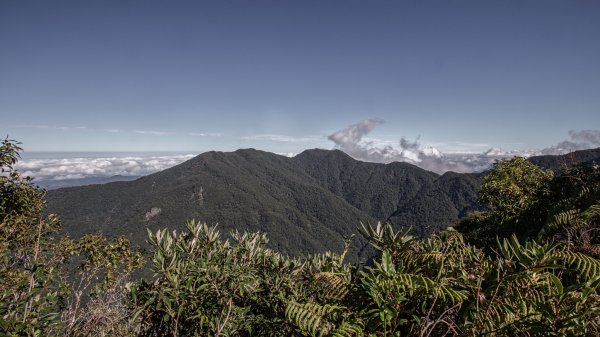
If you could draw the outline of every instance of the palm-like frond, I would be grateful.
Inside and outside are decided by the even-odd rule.
[[[350,281],[346,275],[340,273],[324,272],[320,272],[315,275],[314,279],[314,283],[316,287],[318,287],[321,293],[325,299],[337,300],[341,300],[348,294],[350,285]]]
[[[348,308],[341,306],[327,304],[309,303],[301,304],[291,300],[287,305],[285,313],[286,319],[294,324],[302,332],[311,336],[346,337],[357,337],[364,336],[364,326],[360,320],[353,319],[349,320],[345,318],[345,314],[348,313]]]

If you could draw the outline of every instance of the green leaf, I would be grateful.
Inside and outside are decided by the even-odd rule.
[[[384,250],[382,254],[381,260],[381,264],[384,271],[389,274],[395,272],[395,268],[392,259],[390,252],[388,250]]]
[[[554,274],[550,273],[549,272],[549,276],[551,280],[554,284],[558,292],[558,294],[562,294],[563,292],[563,285],[561,281]]]

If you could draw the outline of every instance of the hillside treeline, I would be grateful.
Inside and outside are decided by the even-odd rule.
[[[600,332],[600,256],[600,167],[592,165],[570,168],[557,173],[543,170],[520,157],[498,162],[483,181],[480,200],[487,208],[454,226],[422,240],[412,237],[407,229],[399,230],[388,224],[359,225],[360,232],[377,253],[366,263],[352,265],[345,262],[352,238],[338,238],[346,243],[343,251],[290,257],[268,248],[266,233],[233,232],[226,238],[217,228],[194,221],[187,222],[185,231],[147,231],[152,254],[148,261],[122,237],[108,238],[100,234],[91,234],[75,239],[59,235],[60,219],[53,215],[43,215],[44,191],[36,187],[31,178],[22,176],[13,168],[19,157],[18,143],[5,138],[0,149],[0,336],[537,336],[597,336]],[[132,279],[132,272],[140,268],[150,268],[155,276],[146,279]]]

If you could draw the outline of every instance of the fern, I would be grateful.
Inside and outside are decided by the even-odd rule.
[[[335,325],[328,320],[337,315],[342,308],[338,306],[325,304],[324,306],[316,303],[308,303],[300,304],[294,301],[290,301],[287,305],[285,312],[286,319],[295,325],[304,333],[308,333],[312,336],[326,336],[335,329]]]
[[[563,262],[569,266],[571,271],[578,275],[580,277],[586,279],[591,279],[600,276],[600,260],[594,258],[588,255],[583,254],[579,252],[567,251],[557,251],[551,256],[559,261]]]
[[[325,299],[336,300],[340,300],[344,298],[348,293],[350,284],[348,279],[342,274],[329,272],[322,272],[315,275],[314,279],[314,283],[320,290]]]
[[[364,327],[361,321],[351,323],[347,322],[343,322],[336,330],[331,333],[330,337],[359,337],[364,336]]]

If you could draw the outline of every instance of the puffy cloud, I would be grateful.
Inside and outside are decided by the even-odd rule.
[[[49,159],[23,159],[19,161],[16,167],[21,173],[35,178],[39,181],[56,180],[79,179],[91,177],[109,177],[117,175],[128,176],[141,176],[160,171],[178,164],[186,160],[191,159],[195,155],[189,154],[187,155],[159,156],[137,156],[115,157],[89,158],[71,158]]]
[[[542,150],[516,150],[506,151],[501,149],[493,148],[481,153],[443,153],[431,146],[423,146],[418,138],[412,142],[403,137],[400,139],[397,148],[391,145],[375,146],[373,141],[365,141],[365,136],[371,132],[376,126],[385,122],[377,119],[368,119],[331,134],[328,139],[335,143],[336,148],[340,149],[357,159],[366,161],[386,163],[395,161],[412,163],[420,167],[434,172],[441,173],[448,171],[461,172],[478,172],[488,169],[495,160],[517,156],[529,157],[533,155],[548,154],[563,154],[578,150],[600,147],[600,130],[593,130],[569,131],[570,139],[560,142],[556,145]]]
[[[581,131],[570,130],[569,135],[570,139],[559,142],[557,145],[550,147],[544,149],[540,151],[542,155],[543,154],[553,155],[564,154],[577,150],[581,150],[598,147],[600,146],[600,130],[579,130]]]
[[[384,121],[379,119],[366,119],[358,123],[352,125],[342,130],[336,132],[330,135],[328,139],[332,140],[338,146],[342,148],[346,148],[352,150],[360,150],[360,146],[358,145],[362,140],[363,137],[371,132],[376,126],[384,123]]]
[[[295,155],[296,157],[296,153],[292,152],[276,152],[275,154],[283,156],[290,158],[294,157]]]
[[[481,153],[451,153],[445,154],[433,147],[422,145],[419,138],[413,141],[409,140],[404,137],[400,139],[396,148],[392,145],[376,146],[374,141],[364,141],[365,137],[377,126],[385,122],[378,119],[367,119],[330,135],[328,139],[335,143],[335,147],[345,152],[356,159],[365,161],[387,163],[396,161],[401,162],[407,162],[437,173],[442,173],[447,171],[462,172],[478,172],[489,168],[496,159],[506,158],[516,155],[531,155],[526,152],[508,152],[496,149]]]

